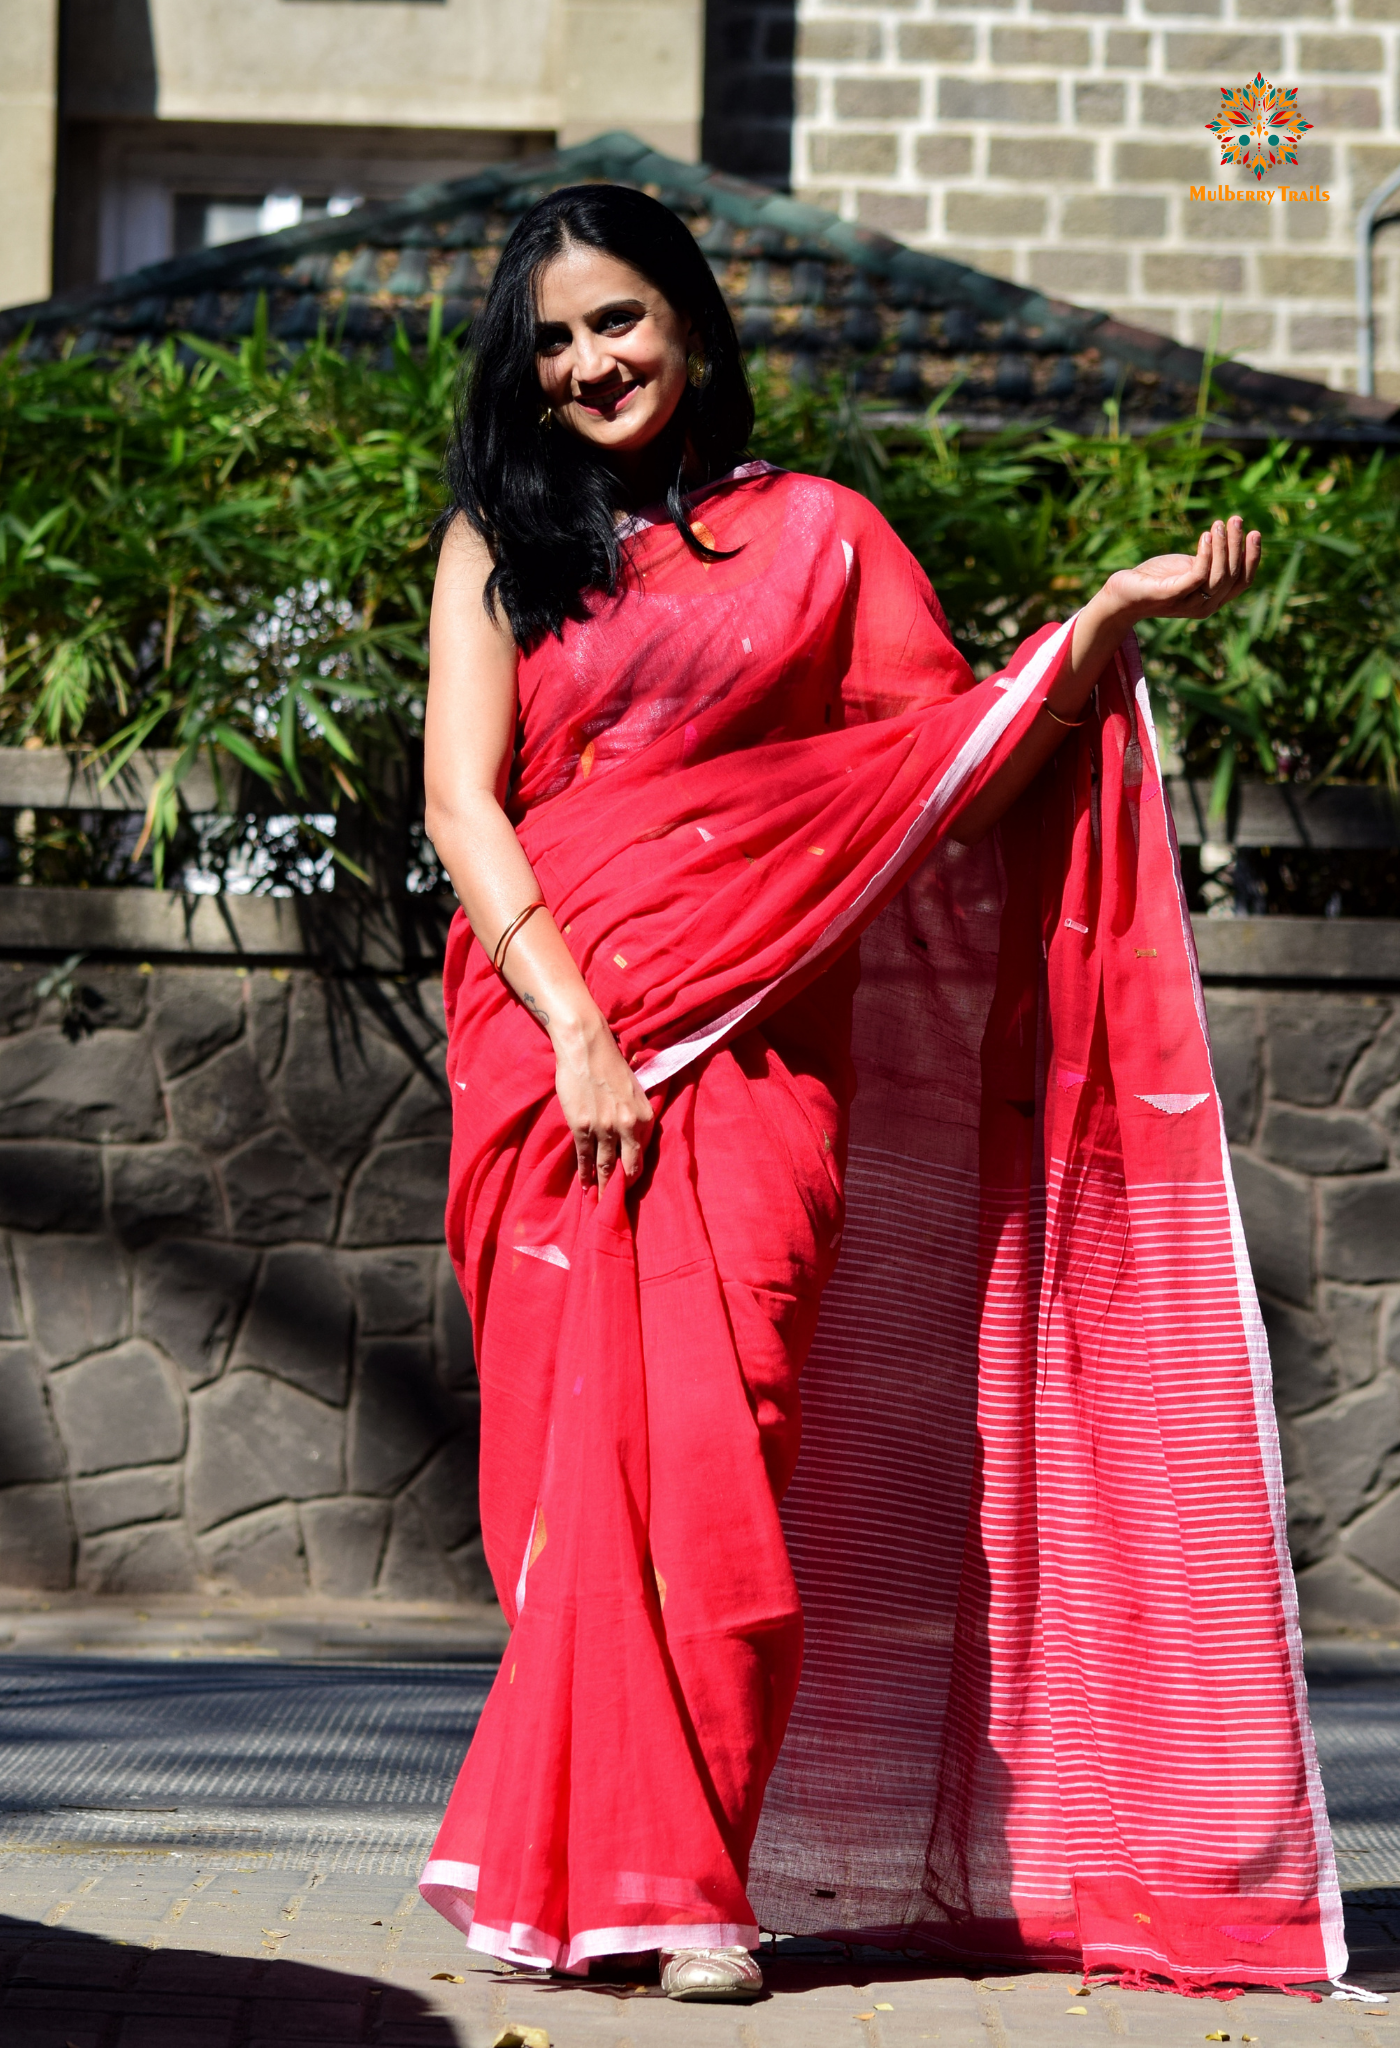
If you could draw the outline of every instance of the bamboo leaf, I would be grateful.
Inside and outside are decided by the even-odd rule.
[[[317,725],[344,760],[356,765],[356,756],[330,711],[309,688],[300,688],[297,693],[298,701],[309,719]]]
[[[286,691],[281,710],[278,731],[279,748],[284,769],[299,793],[304,796],[306,789],[298,760],[297,693],[294,686]]]
[[[208,729],[208,739],[211,744],[220,746],[265,781],[275,786],[279,779],[277,771],[243,734],[225,720],[215,720]]]

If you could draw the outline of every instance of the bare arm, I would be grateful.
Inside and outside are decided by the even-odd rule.
[[[503,808],[513,747],[517,705],[516,646],[503,618],[492,621],[482,601],[492,561],[483,543],[459,517],[444,540],[433,597],[425,739],[426,828],[475,933],[489,951],[520,911],[543,894]],[[619,1159],[628,1179],[638,1173],[652,1113],[562,937],[549,907],[535,912],[510,942],[503,970],[509,987],[548,1035],[555,1055],[557,1092],[576,1145],[581,1180],[602,1190]]]
[[[1116,572],[1075,618],[1069,659],[1046,699],[1049,711],[1070,724],[1080,720],[1094,688],[1130,629],[1147,617],[1206,618],[1252,584],[1262,551],[1259,533],[1246,534],[1237,514],[1201,535],[1195,556],[1169,555],[1151,559],[1130,570]],[[1043,709],[1004,764],[959,818],[953,837],[970,845],[985,835],[1046,764],[1066,736],[1067,727]]]

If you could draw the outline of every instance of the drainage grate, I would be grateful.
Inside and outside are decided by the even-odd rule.
[[[414,1873],[427,1852],[494,1673],[493,1665],[414,1666],[235,1665],[225,1660],[167,1665],[112,1660],[8,1658],[0,1668],[0,1844],[10,1847],[186,1847],[266,1858],[279,1866],[310,1854],[326,1869]]]
[[[275,1868],[299,1864],[310,1854],[326,1870],[415,1874],[427,1852],[494,1673],[493,1664],[338,1666],[181,1660],[172,1664],[83,1658],[6,1658],[0,1666],[0,1846],[51,1849],[172,1847],[256,1857]],[[1344,1889],[1368,1900],[1400,1882],[1400,1675],[1318,1674],[1310,1686],[1313,1717]]]
[[[1344,1890],[1400,1885],[1400,1678],[1391,1674],[1343,1675],[1314,1675],[1309,1688],[1311,1711]]]

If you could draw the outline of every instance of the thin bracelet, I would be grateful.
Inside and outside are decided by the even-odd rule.
[[[1043,700],[1040,708],[1046,712],[1056,722],[1068,729],[1077,729],[1088,723],[1087,719],[1072,721],[1063,717],[1052,709],[1048,702]]]
[[[537,899],[525,907],[506,928],[496,946],[492,961],[493,969],[499,974],[503,975],[504,961],[510,944],[519,931],[537,909],[546,907],[544,899]]]

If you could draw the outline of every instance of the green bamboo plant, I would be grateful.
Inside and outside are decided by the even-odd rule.
[[[181,783],[201,754],[237,769],[225,844],[253,842],[295,819],[297,841],[353,869],[405,786],[388,768],[411,760],[420,735],[441,458],[462,347],[434,321],[424,346],[400,338],[374,361],[323,336],[294,354],[270,342],[263,316],[236,349],[188,338],[107,361],[75,354],[55,363],[0,356],[0,746],[31,740],[80,748],[114,778],[142,746],[173,750],[151,797],[140,842],[160,882],[189,840]],[[1112,404],[1100,435],[1034,429],[974,440],[948,421],[947,393],[920,426],[879,427],[845,380],[795,384],[756,363],[758,454],[847,482],[878,501],[932,576],[959,643],[980,674],[992,671],[1028,631],[1073,609],[1112,569],[1153,553],[1190,547],[1207,517],[1234,508],[1265,533],[1264,571],[1249,602],[1199,627],[1159,621],[1142,634],[1149,678],[1176,752],[1193,773],[1210,775],[1219,810],[1242,771],[1293,780],[1336,776],[1400,786],[1400,459],[1320,455],[1281,442],[1253,455],[1203,435],[1204,413],[1142,438],[1121,434]]]
[[[79,745],[116,778],[137,748],[160,745],[176,755],[152,793],[145,826],[159,878],[180,821],[180,784],[199,754],[237,763],[280,809],[309,816],[376,802],[376,765],[402,750],[421,724],[432,524],[441,503],[437,480],[459,353],[435,327],[418,353],[400,336],[386,365],[371,365],[320,340],[291,361],[270,346],[263,318],[235,351],[196,341],[135,352],[114,366],[83,358],[26,366],[13,354],[0,365],[0,618],[4,655],[0,742]]]
[[[1400,787],[1400,458],[1383,454],[1321,456],[1281,441],[1254,455],[1203,435],[1200,415],[1139,438],[1119,434],[1113,406],[1103,435],[1013,431],[975,442],[941,418],[948,393],[915,435],[902,428],[882,439],[877,460],[843,421],[833,390],[764,389],[764,450],[776,460],[830,474],[875,496],[934,581],[959,643],[981,674],[997,668],[1024,635],[1083,601],[1114,570],[1155,553],[1190,550],[1207,519],[1236,509],[1265,536],[1264,568],[1249,602],[1202,624],[1152,622],[1141,631],[1147,674],[1169,733],[1191,771],[1213,777],[1213,809],[1224,810],[1234,776],[1244,771],[1287,780],[1342,776]]]

